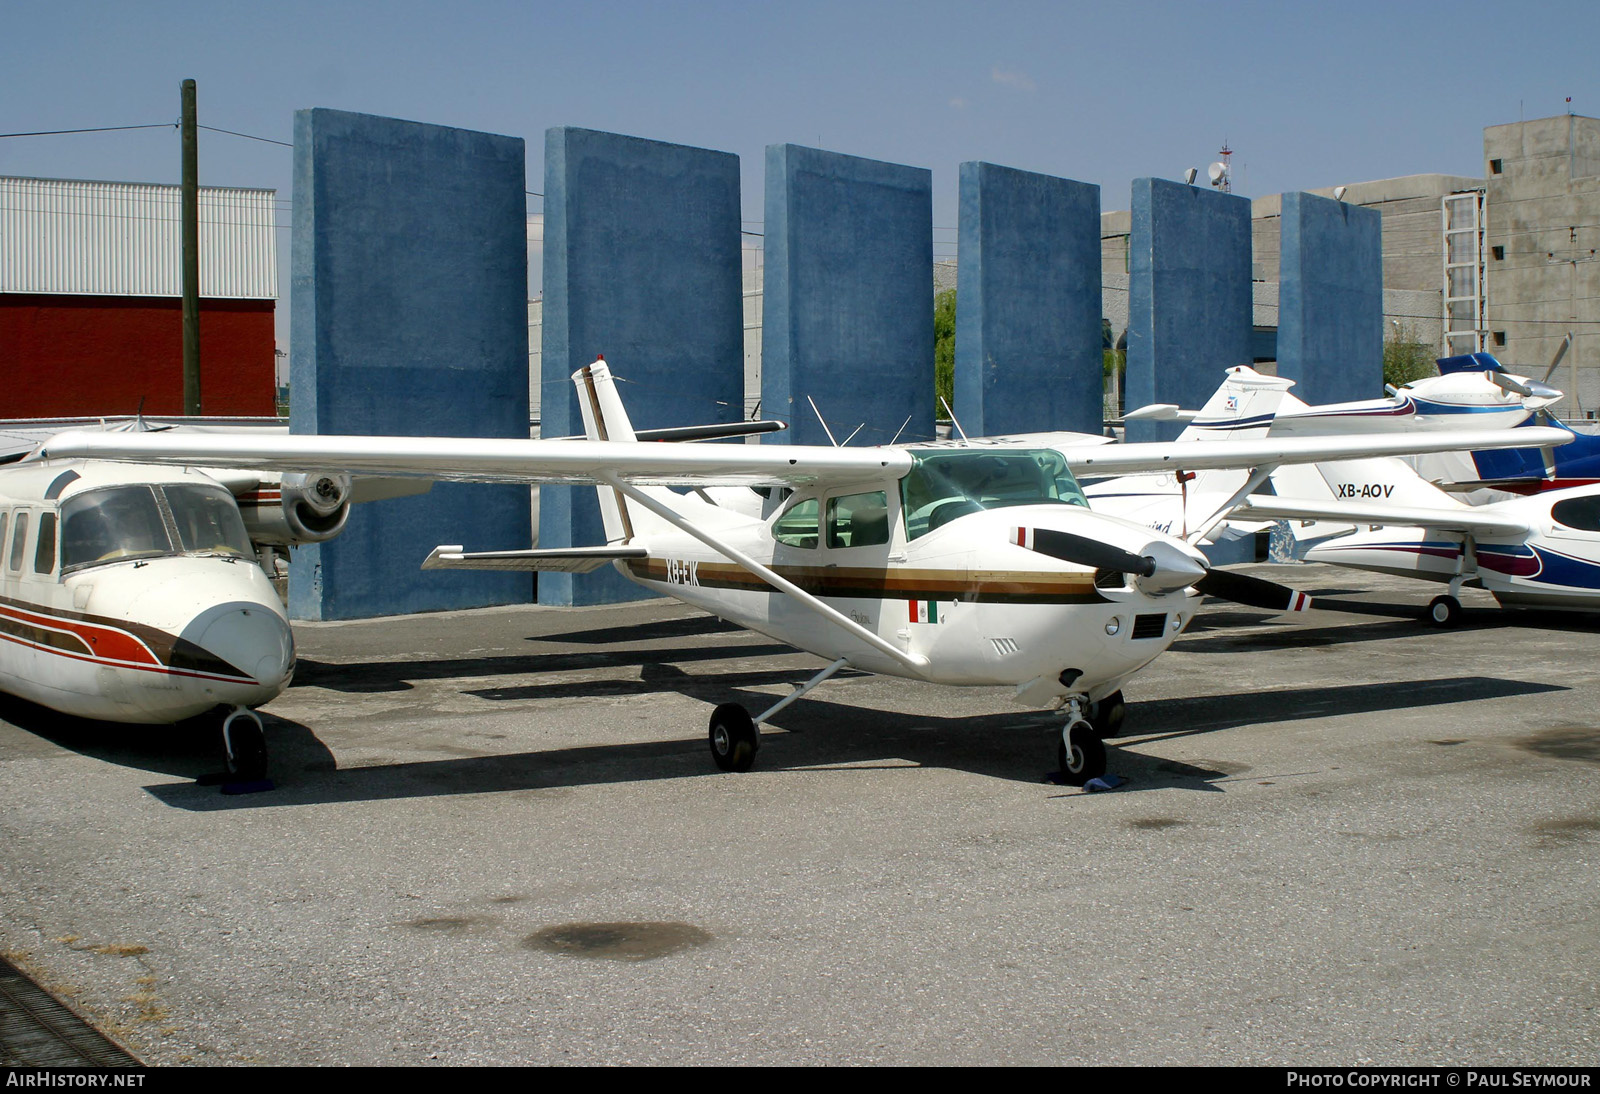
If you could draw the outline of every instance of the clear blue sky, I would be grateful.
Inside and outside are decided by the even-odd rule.
[[[1482,127],[1567,111],[1600,116],[1600,2],[1458,2],[1050,3],[951,0],[758,3],[669,2],[239,3],[89,3],[0,0],[0,133],[174,121],[182,78],[198,80],[200,123],[288,142],[295,109],[325,106],[523,136],[528,142],[529,190],[543,191],[543,130],[570,124],[730,151],[742,157],[745,217],[762,217],[762,148],[789,141],[933,169],[936,227],[955,226],[957,164],[977,159],[1099,183],[1104,210],[1127,208],[1130,180],[1145,174],[1173,178],[1212,161],[1225,138],[1235,151],[1236,191],[1254,196],[1413,173],[1481,174]],[[0,140],[0,175],[177,182],[177,132],[157,130]],[[276,187],[283,202],[279,265],[288,270],[290,149],[204,131],[200,145],[203,184]],[[936,251],[953,251],[954,231],[938,230]]]

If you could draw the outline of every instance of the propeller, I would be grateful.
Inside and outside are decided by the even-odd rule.
[[[1213,568],[1193,587],[1203,594],[1274,612],[1295,612],[1307,610],[1312,606],[1312,597],[1285,585],[1237,572]]]
[[[1017,545],[1085,568],[1132,574],[1143,591],[1158,596],[1190,585],[1200,593],[1275,612],[1302,611],[1311,608],[1312,598],[1298,590],[1261,578],[1204,566],[1169,544],[1157,540],[1146,546],[1147,554],[1138,555],[1097,539],[1049,529],[1015,528],[1012,541]]]

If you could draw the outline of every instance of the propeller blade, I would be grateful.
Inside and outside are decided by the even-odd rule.
[[[1573,339],[1572,333],[1568,332],[1565,338],[1559,346],[1545,374],[1544,381],[1547,383],[1570,347]]]
[[[1285,585],[1241,573],[1212,568],[1193,588],[1206,595],[1276,612],[1309,610],[1313,602],[1311,597]]]
[[[1532,389],[1508,374],[1497,372],[1486,374],[1491,383],[1505,391],[1526,398],[1533,394]]]
[[[1115,571],[1146,577],[1153,575],[1156,569],[1155,560],[1147,556],[1140,556],[1095,539],[1048,529],[1017,528],[1013,530],[1013,543],[1060,560],[1095,569]]]

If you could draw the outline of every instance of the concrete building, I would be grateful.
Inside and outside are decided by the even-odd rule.
[[[1559,353],[1562,357],[1550,381],[1570,394],[1556,410],[1565,417],[1595,418],[1600,408],[1600,264],[1595,261],[1600,242],[1600,119],[1565,115],[1490,127],[1483,132],[1488,215],[1486,232],[1488,297],[1487,348],[1508,363],[1515,362],[1540,379]],[[1561,353],[1569,333],[1573,340]]]
[[[9,177],[0,179],[0,366],[8,380],[0,401],[0,417],[36,417],[183,412],[180,193],[178,186]],[[274,316],[277,280],[273,190],[202,187],[199,196],[202,404],[206,414],[272,416],[276,411]]]

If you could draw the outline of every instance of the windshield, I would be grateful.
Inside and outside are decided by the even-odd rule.
[[[86,492],[68,499],[62,506],[62,571],[93,564],[177,554],[217,554],[236,557],[251,555],[250,543],[232,496],[220,488],[177,484],[125,486]]]
[[[1063,457],[1052,449],[1008,449],[984,451],[964,450],[912,453],[916,464],[900,483],[908,536],[913,540],[960,516],[986,509],[1038,504],[1067,504],[1087,507],[1087,502]]]

